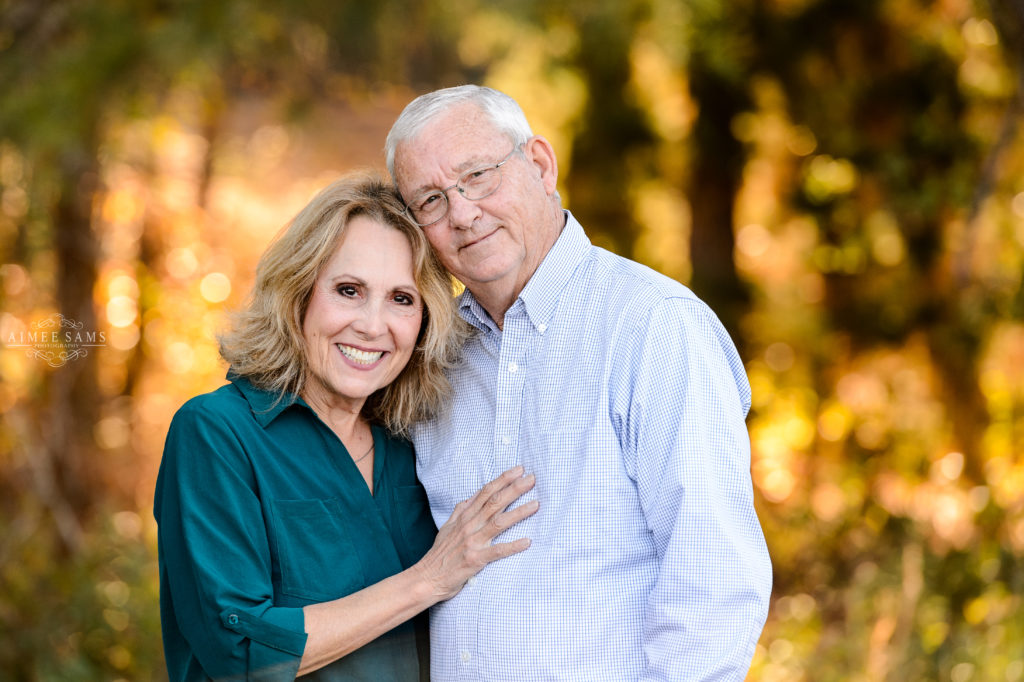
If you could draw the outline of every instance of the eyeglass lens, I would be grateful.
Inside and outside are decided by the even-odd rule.
[[[447,215],[449,204],[447,194],[448,190],[455,188],[464,198],[474,201],[483,199],[495,192],[502,182],[501,167],[516,150],[514,149],[496,165],[482,167],[468,171],[460,176],[456,184],[444,190],[434,190],[421,195],[408,205],[408,209],[415,222],[421,226],[427,226],[439,221]]]

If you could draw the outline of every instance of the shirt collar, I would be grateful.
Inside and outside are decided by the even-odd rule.
[[[520,301],[535,328],[546,326],[554,312],[562,291],[578,265],[589,251],[591,244],[579,222],[566,210],[566,223],[558,238],[522,291],[513,307]],[[481,330],[499,331],[497,326],[467,288],[459,298],[458,302],[462,317]]]
[[[288,408],[295,404],[305,405],[301,398],[289,393],[283,395],[256,387],[246,377],[236,374],[233,370],[229,370],[227,378],[241,393],[248,403],[255,419],[264,429],[278,416]]]

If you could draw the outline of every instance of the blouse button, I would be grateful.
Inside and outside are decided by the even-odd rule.
[[[232,625],[236,625],[238,623],[239,619],[237,615],[235,614],[230,614],[228,618],[228,623]]]

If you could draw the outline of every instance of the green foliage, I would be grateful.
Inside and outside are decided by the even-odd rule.
[[[13,531],[5,537],[0,573],[0,664],[5,679],[17,682],[90,682],[97,680],[165,680],[159,622],[157,568],[151,521],[143,521],[140,515],[127,511],[99,516],[94,528],[81,537],[81,550],[68,555],[60,549],[55,531],[42,509],[24,508],[16,519],[4,519],[1,525]]]

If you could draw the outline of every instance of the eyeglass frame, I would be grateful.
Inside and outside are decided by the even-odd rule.
[[[523,142],[514,146],[502,160],[494,164],[475,167],[460,174],[455,183],[447,187],[436,190],[445,201],[445,210],[440,217],[428,223],[420,223],[414,216],[409,202],[405,204],[404,211],[409,219],[420,228],[428,227],[437,224],[449,216],[451,207],[448,197],[448,192],[453,189],[457,189],[462,197],[468,200],[476,202],[491,196],[500,189],[503,179],[501,167],[510,160],[517,151],[522,151]],[[481,196],[474,198],[467,197],[464,189],[459,186],[467,176],[480,171],[491,171],[498,170],[499,178],[497,185],[489,192]],[[432,194],[434,190],[421,193],[417,199]]]

